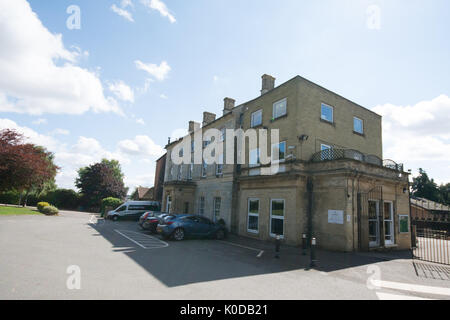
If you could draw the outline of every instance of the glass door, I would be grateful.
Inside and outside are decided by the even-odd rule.
[[[172,200],[171,196],[167,196],[166,207],[166,213],[171,213],[171,204]]]
[[[391,202],[384,202],[384,212],[383,210],[384,216],[384,223],[385,239],[385,243],[386,245],[390,245],[394,244],[394,231],[393,210],[393,203]]]
[[[368,205],[368,209],[369,231],[369,246],[372,247],[376,247],[380,245],[379,232],[379,202],[377,201],[369,200]]]

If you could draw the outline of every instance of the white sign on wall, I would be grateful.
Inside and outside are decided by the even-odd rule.
[[[328,223],[335,224],[344,224],[344,211],[340,210],[328,210]]]

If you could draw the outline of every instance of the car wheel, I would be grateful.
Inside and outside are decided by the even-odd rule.
[[[112,218],[113,221],[118,221],[119,217],[116,215],[115,214]]]
[[[216,239],[221,240],[225,238],[225,232],[222,230],[218,230],[216,233]]]
[[[185,233],[183,229],[181,228],[177,228],[173,233],[173,239],[177,241],[181,241],[184,240],[185,236]]]

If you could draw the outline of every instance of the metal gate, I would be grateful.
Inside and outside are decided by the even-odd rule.
[[[436,221],[412,220],[412,254],[414,259],[432,262],[442,264],[450,265],[450,222]]]
[[[384,234],[383,227],[384,229],[383,220],[383,206],[382,187],[378,186],[366,193],[358,193],[357,198],[357,207],[358,229],[358,247],[360,251],[368,251],[371,246],[371,241],[373,236],[378,236],[379,246],[384,245],[384,237],[380,236]],[[374,213],[370,207],[375,203],[376,209]],[[374,221],[379,221],[375,223]]]

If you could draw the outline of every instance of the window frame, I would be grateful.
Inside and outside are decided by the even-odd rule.
[[[221,197],[214,197],[213,204],[213,221],[216,222],[217,222],[218,219],[216,218],[220,218],[221,209],[222,199]],[[217,210],[217,204],[219,204],[218,211]]]
[[[207,169],[208,165],[207,165],[205,160],[203,160],[202,167],[202,178],[206,178],[207,176]]]
[[[270,218],[269,233],[271,237],[276,237],[277,235],[272,233],[272,220],[275,219],[283,220],[283,235],[279,235],[281,239],[284,239],[285,229],[285,221],[286,207],[286,203],[285,199],[277,199],[273,198],[275,199],[270,199]],[[274,201],[282,201],[283,203],[283,215],[281,219],[280,216],[274,216],[272,213],[273,205],[272,205]]]
[[[399,233],[402,234],[410,233],[410,216],[406,214],[400,214],[399,216],[398,214]],[[402,231],[401,226],[401,222],[402,218],[406,218],[405,217],[407,218],[407,231]]]
[[[249,151],[249,168],[256,168],[260,166],[260,149],[258,148],[250,150]],[[252,152],[253,152],[256,151],[256,164],[252,164],[251,161],[252,156]]]
[[[263,124],[263,109],[260,109],[256,111],[251,114],[251,123],[250,127],[253,128],[259,126]],[[261,118],[260,122],[261,123],[255,124],[254,120],[254,116],[259,113],[261,114]]]
[[[205,205],[206,201],[204,196],[201,196],[199,199],[199,214],[200,216],[204,216],[205,212]]]
[[[223,175],[224,156],[222,155],[224,154],[220,154],[219,157],[218,163],[216,163],[216,175],[218,176]],[[220,172],[219,170],[220,167]],[[223,163],[220,163],[221,162]]]
[[[187,180],[192,180],[193,178],[193,169],[194,165],[195,164],[191,163],[188,171],[188,175]]]
[[[332,106],[322,102],[321,104],[320,119],[329,123],[334,124],[334,106]],[[330,108],[331,110],[331,121],[323,117],[323,113],[322,112],[324,107],[326,108]]]
[[[260,204],[260,199],[258,198],[248,198],[247,223],[247,232],[255,234],[259,234],[259,222]],[[252,201],[257,201],[258,203],[258,212],[257,214],[253,213],[250,212],[250,202]],[[250,217],[256,217],[258,222],[257,223],[257,229],[255,230],[249,228]]]
[[[277,101],[273,103],[272,112],[272,119],[275,120],[284,116],[287,115],[287,98],[283,98],[283,99]],[[276,105],[280,104],[280,103],[284,102],[285,106],[284,109],[284,113],[280,115],[276,116],[275,115]]]
[[[282,141],[277,144],[272,144],[271,149],[272,147],[271,153],[271,157],[272,163],[282,163],[286,161],[286,156],[287,148],[286,150],[287,144],[287,142],[286,141]],[[282,159],[274,160],[273,155],[274,147],[281,145],[282,144],[284,144],[284,158]],[[278,146],[278,151],[280,154],[280,149]]]
[[[358,133],[356,134],[364,135],[364,120],[358,117],[354,116],[353,117],[353,132]],[[359,120],[361,122],[361,126],[362,132],[357,131],[355,127],[355,120]]]

